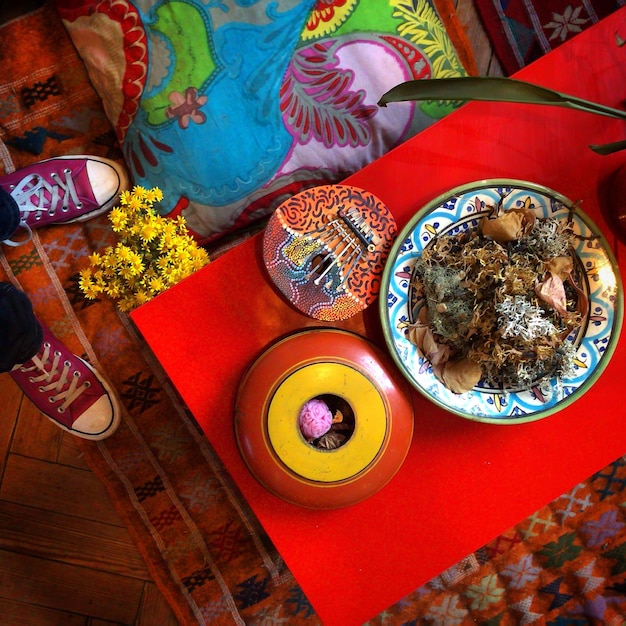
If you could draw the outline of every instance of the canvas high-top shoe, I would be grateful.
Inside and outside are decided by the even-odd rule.
[[[39,352],[27,362],[15,366],[9,373],[24,393],[46,417],[65,430],[81,438],[93,440],[100,440],[112,435],[120,424],[120,413],[117,398],[106,382],[90,364],[75,355],[40,322],[43,332],[43,342]]]
[[[0,177],[0,187],[11,195],[19,208],[20,216],[19,224],[28,231],[27,238],[18,242],[13,241],[7,237],[1,239],[6,245],[19,245],[30,239],[31,229],[46,225],[56,224],[87,220],[107,211],[115,204],[121,191],[128,187],[128,177],[124,168],[114,161],[100,157],[88,155],[72,155],[53,158],[38,162],[4,176]]]

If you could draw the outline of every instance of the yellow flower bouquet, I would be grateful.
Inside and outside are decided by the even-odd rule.
[[[87,299],[95,299],[101,294],[105,294],[118,302],[120,310],[129,311],[144,303],[210,262],[208,255],[189,234],[183,217],[170,218],[159,215],[154,208],[154,204],[162,200],[162,192],[158,187],[148,190],[137,185],[131,191],[124,191],[120,196],[120,206],[113,208],[108,215],[114,232],[119,235],[118,243],[99,252],[94,252],[89,256],[90,266],[80,271],[79,287]]]

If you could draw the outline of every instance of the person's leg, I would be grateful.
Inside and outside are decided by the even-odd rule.
[[[31,303],[25,294],[8,282],[0,282],[0,372],[10,371],[16,364],[20,364],[34,356],[40,348],[43,340],[42,330],[34,315]],[[0,187],[0,241],[10,238],[18,228],[20,221],[20,214],[18,205],[12,196]]]
[[[19,227],[21,219],[19,208],[14,198],[0,186],[0,242],[10,239]]]
[[[117,201],[121,192],[127,188],[129,182],[126,170],[115,162],[101,157],[86,155],[75,155],[54,158],[38,162],[7,175],[0,176],[0,188],[14,199],[19,208],[20,218],[19,222],[27,231],[41,226],[87,220],[109,210]],[[24,240],[16,242],[11,240],[11,235],[3,236],[0,222],[0,240],[9,245],[20,245]]]
[[[24,393],[46,417],[65,430],[85,439],[99,440],[109,436],[118,428],[120,415],[117,398],[106,382],[86,361],[75,355],[34,316],[32,305],[26,294],[7,282],[0,282],[0,372],[8,372]],[[0,242],[12,236],[20,222],[20,210],[14,198],[0,186]]]
[[[24,363],[37,354],[43,344],[43,331],[33,312],[31,302],[23,292],[6,282],[0,282],[0,372],[8,372],[16,365]]]

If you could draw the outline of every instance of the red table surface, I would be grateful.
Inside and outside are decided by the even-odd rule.
[[[591,389],[568,408],[551,417],[527,424],[503,426],[477,423],[449,414],[414,391],[415,430],[410,452],[400,471],[384,489],[359,505],[334,511],[311,511],[291,505],[270,494],[251,476],[236,447],[232,416],[238,384],[247,367],[277,338],[303,327],[325,325],[296,312],[274,288],[262,265],[262,237],[257,235],[131,314],[134,320],[324,623],[348,626],[366,621],[626,452],[626,413],[623,400],[623,379],[626,363],[626,341],[622,336],[609,365]],[[487,178],[507,177],[540,183],[578,201],[612,244],[623,275],[626,264],[625,247],[614,238],[602,214],[607,177],[626,161],[626,153],[601,157],[586,146],[626,138],[624,121],[553,107],[471,102],[345,181],[374,193],[390,208],[401,228],[416,211],[433,198],[459,184]],[[626,9],[622,9],[520,72],[515,77],[617,107],[626,97],[626,48],[615,45],[614,35],[619,29],[626,38]],[[362,333],[384,347],[376,302],[363,314],[337,325]]]

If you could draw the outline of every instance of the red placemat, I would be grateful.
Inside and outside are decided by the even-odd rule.
[[[476,7],[480,15],[497,56],[507,74],[511,74],[555,48],[625,4],[624,0],[532,0],[475,0]]]

